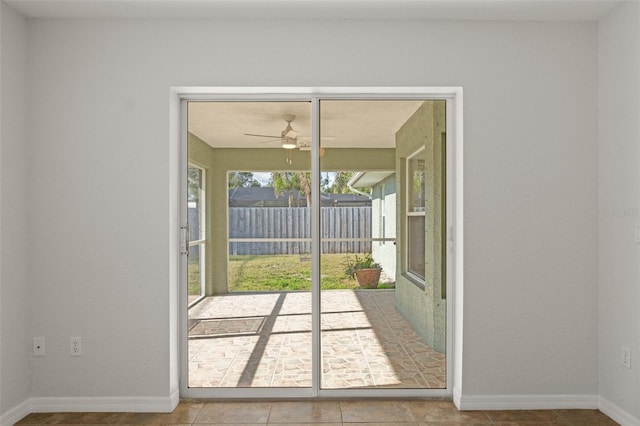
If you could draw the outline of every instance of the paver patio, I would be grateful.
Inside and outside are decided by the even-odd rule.
[[[189,310],[189,319],[193,326],[189,333],[189,387],[311,387],[311,292],[275,292],[270,293],[234,293],[206,298]],[[333,389],[357,388],[445,388],[445,355],[437,352],[427,346],[395,307],[395,290],[328,290],[321,293],[321,312],[322,388]]]

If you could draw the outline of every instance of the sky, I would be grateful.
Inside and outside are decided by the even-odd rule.
[[[269,182],[271,174],[270,172],[253,172],[253,175],[255,179],[259,181],[261,185],[266,186]]]
[[[268,185],[269,181],[270,181],[271,173],[269,172],[253,172],[253,177],[257,180],[264,186]],[[327,177],[328,175],[329,181],[329,185],[331,185],[332,184],[335,177],[336,172],[324,172],[326,173],[322,173],[323,178]]]

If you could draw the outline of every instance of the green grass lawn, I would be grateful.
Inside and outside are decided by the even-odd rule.
[[[200,276],[199,259],[196,257],[188,257],[188,295],[192,296],[196,296],[200,295]]]
[[[299,255],[242,255],[229,257],[229,291],[276,291],[311,290],[311,262],[309,257],[303,258]],[[354,289],[359,288],[356,280],[345,276],[344,271],[346,255],[342,254],[323,254],[321,258],[321,286],[322,290],[331,289]],[[197,259],[190,258],[188,265],[188,290],[190,295],[199,295],[199,271]],[[378,288],[392,288],[392,286],[380,284]]]
[[[303,261],[299,255],[263,255],[261,256],[230,256],[229,263],[229,291],[262,291],[293,290],[311,290],[311,263],[309,258]],[[335,289],[354,289],[359,288],[356,280],[344,275],[346,254],[322,254],[321,259],[321,286],[322,290]],[[378,288],[393,288],[392,285],[379,284]]]
[[[269,255],[249,256],[229,256],[229,291],[262,291],[285,290],[311,290],[311,264],[309,256],[303,261],[299,255]],[[339,254],[329,254],[321,256],[321,275],[322,289],[349,289],[358,287],[356,281],[344,275],[344,267],[345,255]]]

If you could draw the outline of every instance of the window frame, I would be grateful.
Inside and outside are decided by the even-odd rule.
[[[405,159],[405,186],[404,190],[405,194],[405,223],[403,235],[405,243],[404,251],[403,272],[412,280],[424,288],[426,280],[426,264],[425,267],[425,276],[420,276],[410,268],[410,234],[409,217],[422,217],[426,221],[426,210],[424,204],[422,211],[413,211],[413,198],[414,194],[413,187],[413,177],[411,163],[417,157],[423,154],[426,149],[423,145]],[[422,187],[423,193],[423,202],[425,201],[426,187],[423,183]],[[426,243],[426,239],[423,233],[423,247]],[[423,257],[422,261],[426,263],[426,261]]]
[[[172,173],[179,177],[178,185],[174,185],[170,207],[178,212],[177,217],[172,216],[171,231],[178,230],[173,236],[172,255],[179,264],[180,274],[171,283],[170,303],[179,311],[179,328],[174,328],[171,335],[178,343],[171,348],[178,353],[172,359],[172,368],[178,366],[172,378],[179,381],[180,395],[185,397],[232,398],[259,397],[265,398],[294,397],[298,398],[369,396],[429,396],[453,398],[455,405],[460,407],[462,403],[459,390],[462,382],[462,360],[463,320],[462,315],[464,304],[461,296],[464,285],[463,191],[464,187],[463,148],[463,87],[445,87],[226,87],[171,87],[170,117],[176,128],[171,130],[170,158],[172,162]],[[313,107],[313,116],[319,120],[320,114],[318,103],[319,99],[404,99],[447,100],[447,134],[451,135],[447,143],[447,218],[448,255],[447,268],[447,279],[451,297],[447,298],[447,367],[447,384],[445,389],[411,392],[403,389],[367,390],[343,392],[320,390],[315,386],[308,392],[275,389],[228,390],[223,393],[210,391],[202,393],[191,390],[187,385],[187,309],[182,294],[176,287],[186,285],[186,259],[181,236],[186,224],[186,211],[184,207],[187,151],[187,103],[191,101],[205,101],[214,100],[225,101],[264,100],[271,101],[311,99]],[[319,176],[319,128],[316,123],[312,127],[312,171]],[[318,258],[317,253],[312,258],[313,279],[319,281]],[[321,306],[317,290],[312,296],[315,306]],[[317,354],[319,347],[318,339],[313,339],[313,351]],[[394,206],[401,206],[399,196]],[[313,324],[319,323],[319,318],[314,317]],[[399,187],[397,194],[405,194]],[[320,227],[314,226],[317,233]],[[404,172],[401,162],[400,171]]]

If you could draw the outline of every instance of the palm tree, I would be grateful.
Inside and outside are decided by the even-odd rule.
[[[354,172],[348,171],[340,171],[335,174],[332,185],[327,187],[324,191],[335,194],[346,194],[353,193],[350,189],[347,184],[354,174]]]
[[[312,189],[311,182],[311,176],[310,172],[272,172],[271,177],[271,185],[274,189],[275,196],[279,196],[288,192],[288,203],[289,207],[293,207],[293,193],[296,189],[305,196],[307,202],[307,206],[311,206],[311,193]],[[298,207],[300,206],[298,200]]]

